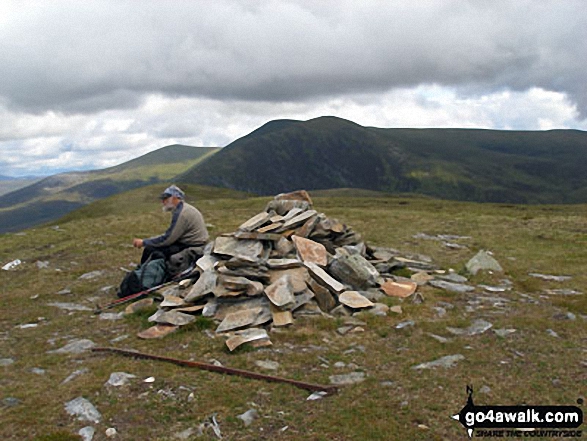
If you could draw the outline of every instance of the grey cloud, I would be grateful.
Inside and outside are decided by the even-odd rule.
[[[12,25],[0,31],[5,50],[0,55],[0,94],[12,108],[41,112],[50,109],[71,112],[90,112],[110,108],[133,108],[146,93],[253,101],[297,101],[344,94],[381,92],[399,87],[410,87],[420,84],[439,84],[468,90],[525,90],[534,86],[567,93],[586,114],[587,94],[584,78],[587,48],[587,9],[582,1],[476,1],[412,2],[300,1],[282,2],[261,0],[245,2],[235,1],[210,2],[178,1],[172,3],[119,1],[38,3],[30,11],[9,13]]]

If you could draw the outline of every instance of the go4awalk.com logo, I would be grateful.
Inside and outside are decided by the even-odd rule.
[[[582,430],[577,429],[583,424],[583,412],[578,406],[546,406],[542,405],[536,406],[532,405],[510,406],[476,406],[473,401],[473,386],[467,386],[468,399],[466,404],[459,413],[451,417],[460,422],[465,428],[470,439],[474,433],[476,437],[505,437],[546,438],[550,437],[563,438],[578,438],[582,436]],[[582,399],[578,399],[578,404],[583,404]]]

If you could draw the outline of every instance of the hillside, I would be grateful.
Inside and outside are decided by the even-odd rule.
[[[155,184],[96,201],[58,220],[59,228],[49,225],[0,236],[0,265],[19,259],[22,263],[0,274],[2,294],[0,353],[2,419],[0,440],[75,440],[80,430],[95,432],[94,439],[163,440],[186,439],[222,439],[302,441],[329,440],[468,440],[464,427],[451,418],[467,403],[466,386],[473,385],[475,405],[584,406],[586,371],[585,341],[587,205],[535,205],[483,204],[375,194],[352,198],[311,192],[315,210],[354,228],[370,246],[388,248],[443,270],[455,268],[450,274],[428,269],[425,274],[462,281],[446,287],[473,287],[467,292],[452,291],[426,282],[421,271],[402,268],[400,275],[420,280],[416,297],[381,296],[375,301],[391,309],[378,316],[365,311],[353,316],[296,312],[292,325],[278,328],[266,325],[273,346],[258,348],[244,346],[229,353],[225,334],[217,333],[218,321],[194,312],[196,320],[162,339],[143,340],[137,335],[154,324],[147,319],[157,310],[160,298],[140,312],[124,314],[126,304],[95,315],[94,307],[113,301],[124,272],[140,259],[141,251],[130,246],[131,237],[157,234],[169,224],[169,213],[162,213],[155,200],[161,189]],[[187,199],[202,211],[213,239],[230,232],[263,209],[271,197],[251,197],[228,190],[187,185]],[[342,377],[357,381],[341,386],[337,394],[309,401],[311,393],[286,384],[220,374],[172,364],[87,350],[92,344],[235,368],[309,383],[330,385]],[[468,274],[463,267],[480,250],[491,250],[504,272]],[[83,396],[100,414],[89,422],[68,414],[66,404]],[[252,408],[256,417],[247,425],[239,417]],[[429,366],[449,356],[455,362]],[[111,427],[118,432],[112,439],[104,434]],[[213,303],[212,294],[201,301]]]
[[[314,189],[354,188],[387,192],[416,193],[447,199],[489,202],[532,203],[587,203],[587,133],[575,130],[531,131],[506,131],[463,129],[389,129],[365,127],[336,117],[322,117],[307,121],[280,120],[270,122],[227,146],[218,154],[198,164],[176,179],[184,182],[230,188],[260,194],[274,194],[299,188]]]
[[[92,171],[63,173],[45,178],[33,184],[0,197],[0,233],[19,230],[53,220],[90,202],[135,188],[160,182],[167,182],[180,173],[195,165],[204,158],[215,153],[219,148],[195,147],[180,145],[171,145],[146,154],[125,163],[105,169]]]

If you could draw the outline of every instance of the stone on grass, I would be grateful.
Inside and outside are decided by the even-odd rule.
[[[109,312],[104,312],[99,315],[99,319],[102,320],[109,320],[111,321],[123,319],[125,314],[124,312],[116,313]]]
[[[65,353],[74,354],[79,354],[87,351],[97,345],[94,342],[88,339],[74,339],[67,344],[61,348],[56,350],[48,351],[50,353],[67,354]]]
[[[124,313],[128,315],[150,308],[153,304],[154,303],[154,299],[150,297],[149,298],[145,298],[137,301],[129,305],[125,308]]]
[[[99,423],[102,417],[100,413],[91,402],[81,396],[70,401],[65,404],[65,410],[69,415],[76,416],[78,420],[91,422],[95,423]]]
[[[324,270],[314,263],[310,262],[305,262],[305,266],[307,267],[311,274],[317,282],[328,289],[332,292],[339,294],[345,290],[345,286],[337,280],[331,276]]]
[[[331,274],[338,279],[356,289],[367,289],[376,286],[380,275],[373,265],[367,261],[364,257],[358,254],[350,255],[339,255],[331,264],[329,268]]]
[[[503,272],[503,270],[499,263],[486,251],[480,250],[473,258],[468,261],[466,265],[467,271],[473,275],[476,275],[479,271],[483,270],[490,271]]]
[[[446,329],[450,332],[455,335],[464,336],[472,336],[476,335],[481,334],[493,327],[493,324],[482,319],[476,319],[470,326],[466,328],[461,328],[447,327]]]
[[[105,386],[119,387],[128,384],[130,379],[136,378],[135,375],[123,372],[112,372],[108,380],[105,384]]]
[[[413,294],[416,290],[418,286],[416,282],[404,280],[400,281],[394,281],[390,279],[385,279],[385,281],[381,284],[380,288],[386,295],[394,297],[405,298]]]
[[[256,362],[255,360],[255,365],[263,369],[270,370],[278,370],[279,366],[279,363],[274,361],[266,360],[257,360]]]
[[[185,298],[185,302],[194,302],[199,299],[202,298],[208,294],[212,293],[216,286],[218,277],[216,273],[211,271],[206,271],[202,273]]]
[[[232,351],[241,345],[245,343],[259,341],[269,341],[269,337],[266,330],[259,328],[251,328],[241,331],[237,331],[234,335],[227,339],[225,343],[230,351]]]
[[[59,302],[54,302],[52,303],[48,303],[49,306],[53,306],[63,310],[74,311],[92,311],[92,308],[85,306],[73,303]]]
[[[327,312],[331,311],[336,305],[336,301],[335,299],[328,289],[322,286],[317,282],[313,278],[308,282],[308,286],[315,296],[317,302],[319,306],[322,311]]]
[[[493,332],[497,335],[503,338],[504,338],[507,336],[516,332],[516,329],[509,329],[504,328],[500,329],[494,329]]]
[[[96,278],[101,277],[104,273],[104,271],[97,270],[95,271],[89,272],[84,274],[80,276],[79,277],[80,280],[92,280]]]
[[[160,324],[168,324],[178,326],[182,326],[190,323],[194,321],[195,317],[192,315],[180,312],[173,310],[165,312],[157,317],[156,322]]]
[[[1,358],[0,361],[0,367],[5,367],[10,365],[14,363],[14,359],[10,358]]]
[[[361,382],[365,380],[365,373],[360,371],[352,372],[348,374],[334,375],[329,377],[331,384],[338,385],[348,385],[355,384]]]
[[[91,426],[86,426],[78,431],[78,435],[82,438],[82,441],[92,441],[95,433],[95,428]]]
[[[460,293],[472,292],[475,288],[472,286],[464,284],[456,283],[440,280],[433,280],[428,283],[437,288],[453,292]]]
[[[257,410],[255,409],[249,409],[249,410],[242,414],[237,416],[237,418],[238,418],[244,422],[245,427],[248,427],[259,415]]]
[[[549,281],[563,282],[572,279],[572,277],[571,276],[555,275],[549,275],[537,273],[529,273],[530,276],[544,280]]]
[[[339,295],[339,302],[344,305],[345,305],[354,309],[358,309],[372,307],[374,304],[369,300],[356,291],[346,291]]]
[[[227,314],[220,324],[216,329],[216,333],[220,333],[250,325],[255,321],[262,311],[263,307],[257,307],[248,309]]]
[[[465,359],[464,355],[458,354],[453,355],[449,355],[445,356],[433,361],[422,363],[418,365],[412,367],[412,369],[417,370],[427,369],[439,367],[446,368],[450,368],[454,366],[457,362]]]

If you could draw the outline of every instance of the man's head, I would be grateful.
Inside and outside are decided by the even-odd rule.
[[[166,188],[160,196],[163,206],[163,211],[171,211],[185,198],[185,193],[178,187],[174,185],[169,186],[171,187]]]

